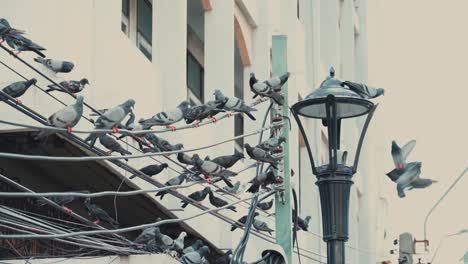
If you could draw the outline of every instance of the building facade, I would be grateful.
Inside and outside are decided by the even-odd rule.
[[[72,73],[56,75],[44,68],[40,69],[54,80],[89,78],[90,86],[83,91],[86,102],[98,109],[112,107],[132,97],[136,102],[135,115],[147,118],[162,110],[171,108],[185,100],[198,104],[212,100],[214,90],[218,89],[228,96],[236,96],[250,102],[252,95],[248,84],[249,74],[253,71],[259,79],[269,79],[271,72],[271,44],[273,35],[286,35],[288,40],[287,63],[291,76],[288,82],[290,105],[309,94],[327,75],[329,67],[333,66],[340,78],[373,84],[371,67],[375,63],[367,54],[379,44],[375,36],[379,34],[377,11],[380,1],[353,0],[121,0],[30,1],[24,0],[4,0],[1,4],[0,14],[18,28],[24,29],[33,40],[46,47],[48,57],[74,61],[76,66]],[[346,250],[349,263],[379,263],[387,258],[384,248],[386,238],[386,200],[379,191],[383,168],[379,121],[375,121],[369,129],[361,156],[361,162],[352,191],[350,215],[350,239]],[[291,134],[291,168],[298,173],[292,179],[299,194],[300,216],[312,216],[309,232],[299,232],[302,263],[326,263],[326,244],[321,240],[322,228],[319,198],[305,148],[294,125]],[[265,103],[258,106],[256,123],[239,115],[212,125],[165,134],[163,138],[184,144],[187,149],[216,142],[258,129],[267,107]],[[235,248],[242,234],[241,230],[229,233],[230,225],[221,219],[206,215],[187,223],[221,249]],[[61,106],[36,89],[31,89],[21,100],[47,117]],[[245,256],[247,261],[258,259],[261,251],[268,248],[276,248],[274,237],[252,235]],[[259,136],[252,136],[199,152],[214,157],[242,150],[243,143],[257,143]],[[0,110],[4,118],[30,124],[35,122],[2,103]],[[326,146],[326,133],[310,122],[309,126],[317,132],[313,137],[312,145],[316,153]],[[34,73],[3,52],[0,59],[25,75],[33,77]],[[357,136],[357,124],[349,123],[343,145],[351,149]],[[223,216],[236,220],[247,212],[248,204],[241,204],[237,213],[223,210]],[[170,196],[159,202],[170,210],[180,208],[180,199]],[[19,78],[0,66],[3,83],[11,83]],[[139,168],[152,162],[150,158],[128,160],[129,165]],[[188,206],[184,211],[173,211],[180,219],[200,211]],[[253,177],[253,170],[247,170],[235,179],[245,183]],[[173,170],[158,175],[158,181],[163,182],[177,175]],[[135,178],[134,183],[142,189],[151,189],[151,184]],[[275,219],[262,212],[260,218],[273,227]],[[58,98],[69,104],[74,100],[66,94],[56,94]],[[203,187],[195,186],[179,192],[185,195]],[[81,122],[76,128],[91,129],[92,124]],[[32,62],[33,55],[24,52],[21,57]],[[47,81],[39,78],[38,85],[47,86]],[[245,162],[235,168],[239,170],[249,164]],[[123,169],[115,167],[123,175],[129,175]],[[0,129],[12,129],[1,124]],[[85,109],[85,116],[90,114],[89,109]],[[137,145],[129,139],[128,144]],[[298,262],[296,253],[293,262]],[[231,202],[237,200],[226,197]]]

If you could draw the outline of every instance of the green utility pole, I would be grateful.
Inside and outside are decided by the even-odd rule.
[[[288,98],[288,83],[286,82],[281,90],[284,97],[284,106],[276,106],[272,110],[273,118],[277,115],[283,116],[284,125],[281,131],[282,135],[286,140],[283,145],[283,161],[282,172],[284,184],[284,191],[283,195],[276,194],[275,199],[276,227],[276,241],[284,250],[288,264],[292,264],[292,227],[291,188],[290,179],[291,177],[290,172],[289,153],[290,155],[289,122],[284,117],[289,117]],[[273,36],[272,43],[272,72],[273,76],[278,76],[283,74],[288,71],[287,64],[287,37],[283,35],[279,35],[277,36]]]

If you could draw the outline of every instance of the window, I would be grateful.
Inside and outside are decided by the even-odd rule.
[[[191,51],[187,51],[187,78],[188,96],[189,100],[194,104],[199,104],[203,103],[204,93],[204,70],[202,66],[190,52]]]
[[[122,0],[122,15],[121,28],[122,32],[128,36],[148,59],[152,61],[152,47],[151,49],[152,41],[152,0]]]

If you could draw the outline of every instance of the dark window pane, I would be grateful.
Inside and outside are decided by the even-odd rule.
[[[129,15],[129,0],[122,0],[122,13],[126,16],[128,17]]]
[[[241,115],[235,115],[235,136],[243,135],[244,133],[244,123],[243,118],[245,118]],[[244,138],[238,138],[240,139],[236,139],[235,142],[240,148],[241,149],[243,149],[244,142]]]
[[[151,61],[152,59],[152,54],[148,51],[147,51],[141,44],[139,48],[145,56]]]
[[[187,85],[188,87],[197,98],[202,102],[203,102],[203,83],[204,81],[203,76],[204,72],[203,68],[193,56],[188,51],[187,56]]]
[[[137,5],[137,29],[147,41],[147,42],[152,43],[152,7],[151,3],[147,0],[138,0]]]

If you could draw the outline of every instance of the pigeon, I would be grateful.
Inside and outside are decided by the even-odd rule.
[[[215,192],[226,193],[234,194],[238,194],[239,193],[240,185],[240,181],[238,181],[233,184],[233,187],[225,186],[220,190],[216,190]]]
[[[174,245],[172,249],[176,251],[177,252],[182,252],[184,249],[184,241],[187,234],[186,232],[181,232],[177,238],[177,239],[174,240]]]
[[[258,192],[261,186],[265,187],[270,184],[277,183],[278,179],[273,171],[274,170],[269,170],[266,172],[260,173],[253,179],[248,183],[252,183],[252,184],[248,190],[247,188],[247,192],[254,193]]]
[[[256,147],[264,150],[270,152],[274,151],[281,146],[282,143],[286,141],[285,137],[281,137],[283,136],[277,138],[273,136],[268,139],[264,141],[258,145]]]
[[[150,240],[154,239],[155,235],[156,227],[148,227],[143,230],[133,242],[136,244],[140,244],[139,245],[148,243]]]
[[[265,162],[270,163],[270,164],[273,168],[278,169],[277,167],[277,163],[278,163],[277,159],[270,154],[266,151],[260,148],[256,147],[251,147],[247,142],[244,146],[247,152],[247,153],[251,158],[260,162]]]
[[[15,82],[3,88],[2,91],[12,97],[17,99],[16,100],[17,104],[21,104],[21,101],[17,98],[23,95],[28,89],[28,88],[37,83],[37,80],[34,78],[31,79],[26,81],[23,81]],[[6,96],[1,96],[2,100],[3,101],[7,100]]]
[[[155,148],[154,150],[157,152],[164,151],[162,152],[171,151],[175,151],[180,150],[183,148],[183,144],[177,144],[173,145],[166,140],[155,135],[151,133],[147,133],[144,137],[151,143],[153,144]]]
[[[257,97],[259,95],[263,97],[268,97],[272,99],[276,103],[279,105],[283,105],[284,101],[284,97],[280,94],[281,88],[287,81],[289,77],[289,72],[284,74],[265,81],[260,81],[256,78],[254,73],[250,74],[249,84],[252,92],[255,94],[253,98]]]
[[[121,154],[123,156],[127,155],[131,155],[132,153],[122,147],[116,140],[109,136],[105,134],[101,136],[100,135],[99,140],[101,144],[102,145],[110,151],[106,154],[110,156],[113,152],[117,152]],[[127,161],[129,160],[127,159],[126,159]]]
[[[182,173],[182,174],[176,177],[172,178],[165,183],[166,186],[173,186],[180,185],[187,179],[188,175],[188,173]],[[166,193],[167,195],[168,191],[161,191],[155,194],[156,197],[160,196],[161,201],[162,200]]]
[[[192,107],[188,109],[184,116],[184,118],[186,122],[186,124],[191,124],[195,121],[197,121],[196,125],[197,124],[199,123],[204,119],[210,117],[212,121],[212,122],[216,122],[216,118],[214,118],[215,115],[221,112],[226,112],[222,109],[220,109],[220,106],[214,102],[208,102],[208,103]]]
[[[416,144],[416,140],[411,140],[402,147],[400,148],[396,142],[392,141],[391,153],[395,166],[396,169],[403,169],[405,166],[407,157],[414,148]]]
[[[65,61],[52,59],[47,59],[40,57],[36,57],[38,58],[34,58],[34,61],[44,65],[46,67],[56,73],[68,73],[72,71],[74,67],[74,63],[69,61]]]
[[[45,91],[48,93],[53,91],[68,92],[74,94],[81,92],[89,82],[88,79],[84,78],[79,81],[75,81],[73,80],[69,81],[65,81],[59,82],[60,86],[53,84],[47,86],[50,88]]]
[[[202,241],[198,239],[198,240],[194,241],[196,242],[190,246],[186,247],[183,251],[184,254],[191,252],[196,251],[205,245],[203,243]]]
[[[83,106],[84,96],[77,96],[75,104],[67,106],[58,111],[53,114],[48,118],[48,122],[51,126],[61,128],[67,128],[68,133],[72,133],[72,128],[78,123],[82,116],[83,112]],[[42,130],[35,138],[35,140],[39,140],[44,138],[54,133],[53,131]]]
[[[220,198],[215,196],[214,195],[212,191],[210,191],[209,194],[209,200],[212,205],[219,208],[220,207],[222,207],[228,205],[228,202],[227,202]],[[237,212],[235,206],[230,206],[226,208],[229,209],[235,212]]]
[[[227,169],[227,168],[231,168],[238,161],[242,159],[244,159],[244,155],[242,153],[238,152],[237,152],[232,155],[221,156],[216,158],[212,160],[211,161]]]
[[[1,44],[6,40],[12,38],[13,38],[17,35],[21,35],[25,33],[23,30],[16,29],[11,27],[9,23],[6,19],[2,18],[0,20],[0,37],[1,39],[0,44]]]
[[[273,199],[272,199],[268,202],[264,202],[257,205],[258,209],[259,207],[260,209],[265,211],[271,209],[273,204]]]
[[[235,223],[231,225],[231,232],[238,228],[241,228],[246,223],[247,219],[248,216],[246,215],[244,216],[239,219]],[[260,214],[257,212],[254,213],[254,218]],[[242,225],[242,226],[240,225],[241,223]]]
[[[422,163],[420,162],[412,162],[406,164],[404,169],[395,171],[395,170],[390,173],[389,178],[393,181],[397,183],[397,191],[400,198],[406,197],[405,190],[410,190],[416,188],[420,189],[425,188],[429,186],[433,183],[438,182],[430,179],[420,178],[421,169]]]
[[[232,250],[229,250],[226,252],[220,257],[215,260],[215,264],[230,264],[230,263],[232,256]]]
[[[228,111],[235,112],[243,113],[247,115],[250,119],[255,121],[257,119],[249,112],[256,111],[258,110],[245,104],[243,100],[236,97],[227,97],[219,90],[215,90],[214,94],[215,96],[216,101],[222,102],[224,106],[223,109]]]
[[[302,219],[302,218],[298,216],[297,218],[297,222],[298,226],[297,230],[301,230],[308,231],[309,224],[311,217],[312,216],[306,216],[305,219]],[[294,220],[295,211],[293,208],[292,216],[293,214],[293,222]]]
[[[347,87],[351,90],[355,92],[363,98],[367,99],[371,99],[381,96],[379,95],[384,95],[384,89],[382,88],[376,88],[369,86],[366,85],[362,83],[357,83],[348,81],[344,81],[341,86],[345,86]]]
[[[132,99],[130,99],[121,104],[108,110],[95,121],[95,129],[113,129],[117,133],[117,127],[127,115],[131,112],[136,102]],[[89,142],[92,147],[101,133],[91,133],[85,140],[85,142]]]
[[[149,130],[150,128],[149,126],[140,124],[140,123],[135,124],[135,114],[132,112],[129,113],[129,118],[125,124],[125,128],[128,130],[135,131],[145,130]],[[121,133],[123,134],[116,139],[120,140],[128,136],[129,136],[136,141],[139,145],[140,149],[144,148],[142,142],[145,141],[141,138],[146,134],[145,132],[133,134],[127,134],[123,132]],[[104,111],[100,113],[104,113],[106,111]]]
[[[6,41],[9,46],[17,51],[16,55],[23,51],[31,51],[44,58],[46,57],[41,51],[47,50],[24,36],[19,34],[15,34],[6,39]]]
[[[94,204],[91,204],[90,199],[91,198],[87,198],[85,201],[85,205],[89,215],[93,216],[97,220],[93,223],[98,224],[102,221],[106,222],[110,224],[115,228],[119,225],[117,221],[112,218],[107,212],[98,206]]]
[[[170,125],[178,122],[183,119],[189,108],[189,103],[188,101],[184,101],[181,103],[175,108],[168,111],[163,111],[156,114],[152,117],[148,119],[143,120],[139,123],[146,125],[150,126],[150,127],[155,125],[162,126],[166,126],[171,129],[175,131],[175,127]]]
[[[187,196],[196,202],[200,202],[203,201],[211,190],[211,188],[209,187],[205,187],[205,188],[199,191],[196,191]],[[188,202],[183,200],[181,201],[182,205],[181,207],[184,208],[190,203]]]
[[[201,248],[195,251],[190,252],[183,255],[179,260],[181,264],[201,264],[204,262],[204,258],[210,251],[208,247],[206,246],[202,246]]]
[[[177,154],[177,160],[182,163],[188,165],[193,165],[192,157],[189,155],[183,152],[181,152]]]
[[[256,219],[254,219],[253,226],[256,230],[261,231],[263,231],[268,232],[271,236],[273,231],[274,233],[274,230],[268,227],[267,223]]]
[[[233,187],[232,183],[226,178],[232,176],[238,175],[237,174],[228,170],[227,170],[223,167],[211,161],[207,160],[203,160],[197,155],[199,154],[194,154],[192,158],[195,168],[205,175],[205,177],[218,176],[230,187]]]
[[[144,167],[140,169],[141,172],[151,177],[157,175],[165,169],[168,168],[168,164],[167,163],[163,163],[161,164],[152,164]],[[133,175],[128,179],[132,179],[136,177],[137,177],[137,175]]]
[[[161,252],[164,252],[173,248],[174,246],[174,240],[167,235],[163,234],[157,226],[155,229],[155,239],[154,239]]]
[[[70,214],[72,213],[72,210],[65,206],[66,205],[74,201],[79,197],[76,196],[69,195],[65,196],[60,196],[44,197],[64,208],[67,213]],[[44,206],[48,203],[45,201],[46,200],[40,199],[37,201],[37,205],[40,207]],[[89,193],[89,191],[82,191],[79,193]]]

